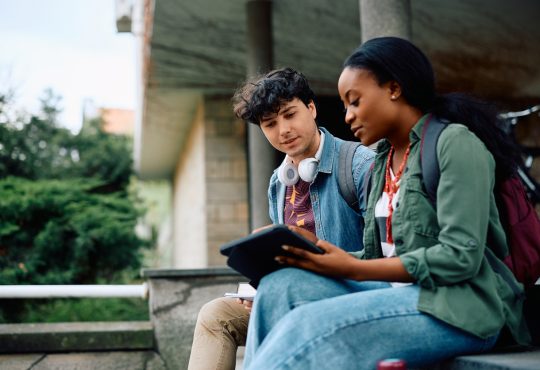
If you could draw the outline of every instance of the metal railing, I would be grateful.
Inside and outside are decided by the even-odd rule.
[[[0,299],[52,298],[136,298],[147,299],[149,294],[149,290],[147,282],[139,285],[0,285]]]

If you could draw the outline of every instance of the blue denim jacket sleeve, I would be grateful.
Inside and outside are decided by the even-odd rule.
[[[274,172],[270,179],[268,189],[268,199],[269,203],[268,207],[269,211],[269,216],[273,224],[278,223],[277,206],[277,193],[278,189],[276,181],[278,181],[276,172]]]
[[[371,166],[373,162],[375,156],[375,152],[366,146],[360,145],[356,150],[353,160],[353,176],[356,188],[357,196],[359,203],[359,208],[362,216],[365,216],[365,213],[367,205],[367,201],[364,197],[364,193],[363,189],[366,176],[367,172],[371,170]]]

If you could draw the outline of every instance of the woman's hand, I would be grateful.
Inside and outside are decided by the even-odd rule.
[[[294,256],[279,256],[275,258],[278,262],[291,266],[305,269],[336,278],[341,278],[361,281],[370,280],[397,282],[413,282],[414,278],[408,273],[398,257],[386,258],[381,258],[369,260],[361,260],[352,256],[340,248],[324,240],[318,240],[316,236],[310,232],[294,226],[289,226],[289,229],[300,234],[307,239],[313,242],[317,246],[326,252],[323,254],[315,254],[293,246],[284,246],[284,250],[291,253]]]
[[[338,278],[346,278],[351,279],[355,277],[355,271],[358,267],[356,263],[360,261],[340,248],[324,240],[318,240],[314,234],[304,229],[289,225],[289,229],[301,235],[315,244],[315,245],[324,250],[324,254],[317,254],[309,252],[303,249],[292,246],[284,246],[282,248],[294,256],[280,256],[276,257],[277,262],[291,266],[297,267],[316,272],[322,274]]]

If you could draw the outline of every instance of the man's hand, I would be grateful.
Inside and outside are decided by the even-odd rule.
[[[276,225],[272,224],[268,224],[270,225],[263,226],[255,229],[251,232],[252,234],[255,233],[259,232],[265,229],[269,228]]]
[[[249,312],[251,313],[253,304],[253,301],[240,299],[241,298],[237,298],[236,301],[237,303],[242,304],[243,304],[245,309]]]
[[[309,231],[305,229],[295,226],[288,225],[287,227],[292,231],[300,235],[314,244],[316,244],[319,239],[318,239],[316,235]]]

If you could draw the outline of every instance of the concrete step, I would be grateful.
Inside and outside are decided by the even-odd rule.
[[[45,353],[84,351],[98,351],[155,349],[152,323],[145,321],[134,321],[130,322],[91,322],[57,323],[15,324],[0,324],[0,353],[34,353],[47,352]]]
[[[520,351],[493,353],[478,355],[461,356],[444,362],[429,368],[415,370],[540,370],[540,348],[535,348],[531,347]],[[235,370],[243,370],[243,363],[244,347],[240,347],[237,356],[237,362]]]
[[[142,351],[91,352],[59,353],[11,354],[0,355],[0,369],[5,370],[96,370],[167,370],[165,364],[159,355],[154,351],[146,350]]]
[[[477,355],[461,356],[440,365],[431,370],[540,370],[540,348],[531,348],[528,351],[492,353]]]

